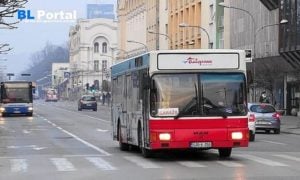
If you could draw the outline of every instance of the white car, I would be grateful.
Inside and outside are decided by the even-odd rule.
[[[255,128],[256,121],[255,114],[254,114],[250,112],[248,112],[248,120],[249,136],[249,141],[253,141],[255,140],[256,126]]]

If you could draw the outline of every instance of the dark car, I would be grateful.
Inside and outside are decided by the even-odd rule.
[[[280,134],[280,127],[281,123],[280,119],[280,115],[276,110],[273,105],[269,104],[261,103],[249,103],[248,106],[248,108],[251,114],[254,114],[256,121],[255,126],[256,130],[263,130],[267,132],[268,133],[270,133],[271,130],[273,130],[275,134]]]
[[[92,109],[93,111],[97,111],[97,102],[95,96],[91,95],[83,95],[78,102],[78,111],[81,111],[83,109]]]

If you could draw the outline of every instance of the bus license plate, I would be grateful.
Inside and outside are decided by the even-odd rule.
[[[190,147],[193,148],[208,148],[212,147],[212,146],[211,142],[192,142]]]

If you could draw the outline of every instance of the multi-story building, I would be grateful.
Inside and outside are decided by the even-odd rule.
[[[286,1],[282,0],[278,3],[280,1],[268,0],[246,0],[242,1],[230,0],[225,0],[220,7],[225,9],[225,34],[229,35],[229,38],[224,38],[229,42],[225,42],[230,48],[237,49],[252,49],[253,62],[247,65],[248,72],[250,101],[257,101],[262,91],[267,91],[273,104],[276,104],[277,108],[287,109],[287,113],[290,113],[293,108],[300,106],[293,99],[297,98],[297,92],[300,92],[299,88],[294,88],[289,87],[289,81],[295,82],[295,78],[291,75],[294,70],[292,69],[293,64],[297,63],[295,53],[296,52],[295,45],[292,41],[297,39],[294,32],[296,32],[296,20],[297,15],[291,16],[292,12],[297,13],[293,9],[298,6],[290,6],[290,3],[295,1]]]
[[[52,87],[56,89],[57,89],[59,96],[63,99],[67,98],[68,96],[68,90],[67,92],[68,87],[67,80],[68,82],[69,74],[69,63],[52,63],[52,70],[51,77]]]
[[[169,39],[167,32],[168,26],[168,18],[167,14],[168,10],[168,1],[150,0],[118,0],[118,23],[119,47],[120,53],[119,58],[125,58],[125,55],[129,56],[133,56],[147,51],[153,50],[164,49],[168,49],[168,45]]]
[[[74,27],[71,27],[69,34],[70,48],[70,63],[71,81],[70,79],[71,86],[69,94],[73,94],[76,98],[83,93],[87,93],[91,86],[96,90],[103,92],[109,90],[104,88],[103,84],[109,84],[110,80],[110,67],[114,62],[116,53],[115,49],[117,46],[117,24],[114,20],[110,19],[104,19],[100,18],[98,19],[80,19]]]
[[[169,33],[172,40],[170,44],[170,49],[178,49],[201,48],[224,48],[224,25],[223,21],[224,11],[221,9],[217,10],[218,7],[216,5],[219,0],[183,0],[179,1],[169,1]]]

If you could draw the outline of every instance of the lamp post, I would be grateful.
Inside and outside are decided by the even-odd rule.
[[[167,35],[167,34],[155,32],[150,30],[146,31],[151,34],[155,34],[159,35],[164,36],[169,40],[168,45],[169,47],[169,43],[172,42],[172,38],[171,40],[170,36]]]
[[[225,3],[223,2],[221,2],[217,5],[224,7],[224,8],[228,8],[238,10],[244,12],[248,15],[250,16],[253,26],[253,51],[252,55],[253,61],[252,67],[253,75],[253,95],[252,99],[255,103],[256,99],[256,77],[255,79],[256,73],[256,67],[254,59],[256,58],[256,38],[258,33],[262,30],[267,27],[275,26],[277,25],[284,24],[288,23],[288,20],[284,19],[281,20],[280,23],[271,24],[269,25],[265,25],[257,29],[257,25],[254,18],[253,14],[252,14],[248,11],[244,9],[236,7],[225,5]]]
[[[136,41],[131,40],[127,40],[128,43],[134,43],[143,45],[146,51],[147,52],[148,52],[148,48],[146,44]]]
[[[208,40],[208,48],[211,49],[212,47],[211,48],[211,43],[209,34],[206,29],[200,26],[189,25],[185,23],[181,23],[180,22],[179,27],[187,27],[198,28],[205,32],[207,36]]]
[[[114,56],[114,52],[115,50],[123,52],[125,55],[125,59],[128,55],[128,52],[126,50],[117,48],[118,47],[111,47],[112,53]],[[112,56],[111,56],[111,57],[115,58]],[[101,55],[101,54],[100,53],[100,55]],[[123,56],[123,58],[124,58],[124,57]]]

